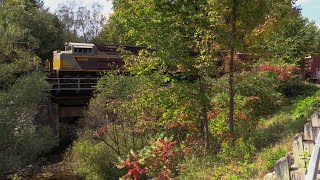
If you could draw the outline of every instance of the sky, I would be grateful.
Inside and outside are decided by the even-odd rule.
[[[104,9],[103,12],[104,12],[103,14],[107,16],[112,12],[112,0],[75,0],[75,2],[79,3],[81,5],[90,6],[93,2],[97,2],[102,5]],[[54,13],[60,3],[64,4],[69,0],[43,0],[44,4],[44,6],[50,9],[50,11]]]
[[[302,14],[303,16],[308,18],[316,23],[319,28],[320,26],[320,0],[297,0],[297,5],[301,6],[302,10]],[[85,5],[89,5],[91,3],[95,2],[99,2],[104,8],[104,13],[107,17],[112,11],[112,1],[110,0],[75,0],[75,1]],[[57,8],[59,3],[66,3],[67,0],[44,0],[44,3],[46,7],[49,7],[51,12],[54,12],[56,8]]]
[[[300,5],[302,9],[302,15],[310,20],[314,20],[318,27],[320,27],[320,0],[298,0],[297,3],[297,5]]]

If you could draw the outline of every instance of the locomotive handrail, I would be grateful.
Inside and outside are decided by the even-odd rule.
[[[59,83],[62,84],[66,85],[79,84],[91,84],[94,85],[98,83]]]
[[[46,78],[46,79],[51,85],[50,91],[54,90],[59,92],[62,91],[70,91],[76,90],[74,91],[89,90],[94,90],[97,83],[97,78]],[[82,82],[86,80],[90,82]]]
[[[50,79],[55,80],[61,79],[64,80],[98,80],[98,78],[45,78],[48,80],[52,80]]]

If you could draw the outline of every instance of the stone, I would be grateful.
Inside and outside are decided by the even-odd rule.
[[[263,180],[275,180],[276,178],[275,176],[275,172],[274,171],[271,173],[269,173],[264,176]]]
[[[42,176],[42,177],[47,178],[54,176],[54,174],[49,172],[45,172],[47,173],[43,173]]]

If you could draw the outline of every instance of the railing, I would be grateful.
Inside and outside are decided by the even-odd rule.
[[[90,90],[94,90],[97,83],[97,78],[47,78],[46,80],[51,84],[51,88],[48,90],[61,91],[77,91]]]
[[[319,132],[317,138],[315,142],[315,147],[314,145],[312,153],[309,163],[305,177],[306,180],[316,180],[317,178],[319,168],[320,156],[320,134]]]

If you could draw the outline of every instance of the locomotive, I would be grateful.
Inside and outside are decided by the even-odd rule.
[[[141,50],[147,48],[138,46],[116,45],[97,45],[89,43],[80,43],[66,42],[64,51],[53,51],[53,62],[46,62],[46,67],[49,72],[51,77],[63,78],[66,77],[96,77],[102,72],[106,71],[115,70],[124,71],[124,62],[121,56],[123,55],[118,51],[121,49],[136,54]]]

